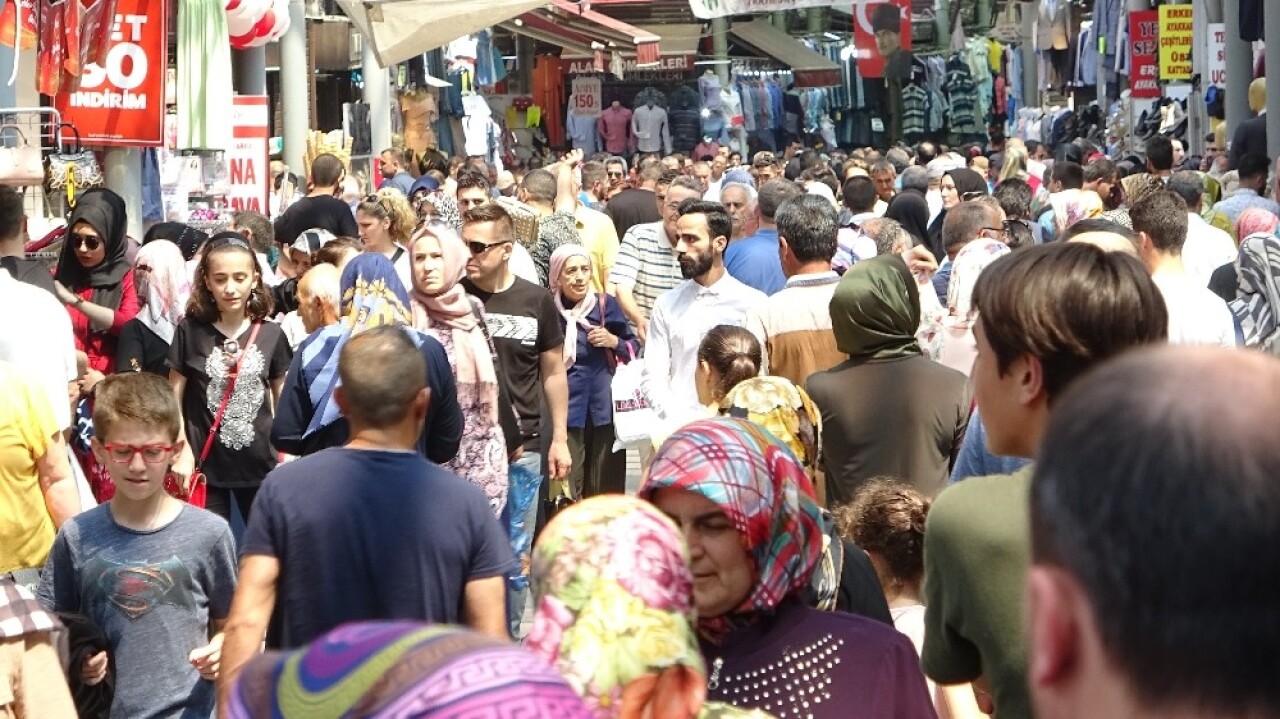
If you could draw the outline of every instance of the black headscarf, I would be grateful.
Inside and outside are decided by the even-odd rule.
[[[143,243],[144,245],[157,240],[168,240],[177,245],[181,251],[185,260],[189,261],[194,258],[200,248],[209,238],[208,234],[180,222],[163,222],[152,226],[145,234]]]
[[[914,189],[904,189],[893,197],[888,204],[885,216],[900,223],[905,230],[912,236],[916,244],[924,244],[928,238],[929,219],[930,213],[927,200],[923,194]]]
[[[87,191],[79,197],[69,218],[54,278],[75,293],[87,287],[93,288],[91,302],[113,310],[118,309],[123,296],[122,278],[132,269],[126,255],[128,244],[126,237],[127,213],[125,202],[119,195],[109,189],[95,188]],[[103,261],[93,268],[84,268],[77,259],[71,235],[76,225],[81,222],[90,225],[105,242],[105,256]]]
[[[980,173],[966,168],[949,170],[944,175],[952,178],[957,194],[961,201],[965,200],[965,194],[974,194],[989,195],[989,189],[986,181]],[[946,257],[945,249],[942,245],[942,230],[947,210],[943,209],[928,230],[927,245],[940,264]]]

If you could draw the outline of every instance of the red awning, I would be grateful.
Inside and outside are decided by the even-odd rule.
[[[570,28],[602,42],[611,51],[635,51],[639,66],[657,64],[660,53],[660,36],[603,14],[586,8],[570,0],[552,0],[547,7],[532,12],[541,14],[553,20],[557,25]]]

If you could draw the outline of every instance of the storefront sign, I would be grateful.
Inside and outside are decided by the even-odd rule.
[[[227,200],[232,209],[239,211],[251,210],[269,215],[268,204],[269,183],[268,146],[270,138],[268,96],[248,96],[238,95],[233,98],[232,125],[232,145],[225,154],[229,170]]]
[[[853,19],[853,32],[858,74],[864,78],[881,78],[886,76],[886,67],[891,75],[909,74],[911,67],[911,0],[861,0],[854,6]]]
[[[635,57],[624,58],[624,77],[629,80],[634,79],[648,79],[663,76],[672,76],[674,80],[682,77],[693,69],[696,56],[692,55],[661,55],[656,65],[638,66]],[[568,66],[569,75],[594,74],[600,72],[592,59],[579,59],[571,62]]]
[[[1208,28],[1208,36],[1209,40],[1208,57],[1209,84],[1220,87],[1226,87],[1226,23],[1209,23]]]
[[[114,43],[101,66],[90,64],[85,67],[79,91],[57,95],[54,102],[64,121],[75,125],[84,144],[106,146],[162,146],[167,54],[167,3],[150,0],[118,0],[112,35]]]
[[[1158,72],[1159,22],[1158,12],[1154,10],[1131,12],[1129,16],[1131,45],[1130,78],[1131,94],[1133,98],[1157,98],[1161,95]]]
[[[572,79],[570,99],[570,111],[576,115],[592,117],[598,116],[602,110],[602,84],[600,79],[596,77],[581,77]]]
[[[1159,26],[1159,72],[1161,80],[1170,81],[1186,81],[1191,79],[1193,73],[1191,56],[1193,36],[1193,5],[1163,5],[1158,8]]]
[[[795,10],[805,8],[829,6],[832,0],[688,0],[694,16],[701,19],[765,12]]]

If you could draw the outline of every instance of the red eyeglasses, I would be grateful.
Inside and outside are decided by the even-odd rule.
[[[102,445],[111,461],[118,464],[129,464],[136,454],[141,454],[144,462],[148,464],[156,464],[166,461],[169,457],[173,450],[173,445],[162,444],[148,445],[134,445],[119,443],[108,443]]]

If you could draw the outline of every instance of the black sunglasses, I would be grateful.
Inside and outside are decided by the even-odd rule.
[[[478,241],[470,241],[466,243],[472,255],[480,255],[485,253],[490,249],[497,246],[514,242],[511,240],[505,240],[492,243],[486,243]]]
[[[101,239],[96,236],[74,233],[69,236],[73,247],[82,247],[88,251],[96,251],[102,244]]]

